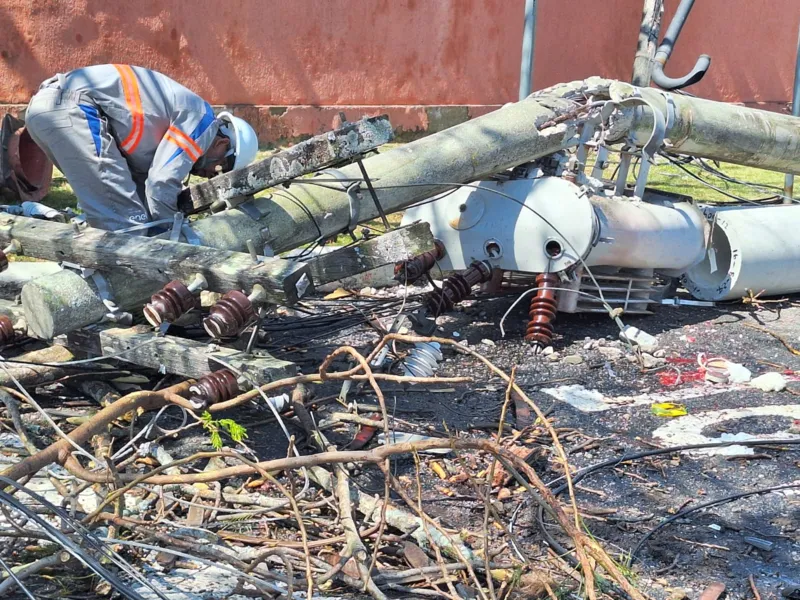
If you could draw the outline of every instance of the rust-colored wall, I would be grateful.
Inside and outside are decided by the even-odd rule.
[[[476,115],[517,97],[524,0],[225,0],[137,0],[129,3],[104,0],[0,0],[0,103],[25,103],[40,81],[56,72],[98,62],[122,62],[147,66],[171,75],[215,104],[262,105],[257,117],[266,136],[308,133],[327,126],[336,110],[304,108],[347,106],[364,112],[390,106],[391,115],[409,129],[439,127],[439,113],[423,107],[453,105],[464,107],[459,114],[444,108],[444,124],[462,115]],[[783,103],[790,100],[800,8],[799,0],[699,0],[667,71],[671,74],[683,74],[701,51],[713,55],[713,64],[707,80],[691,91],[725,101]],[[595,75],[628,79],[635,46],[642,0],[539,0],[534,87]],[[669,18],[679,0],[666,0]]]

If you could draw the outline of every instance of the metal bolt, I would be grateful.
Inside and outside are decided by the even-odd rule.
[[[251,293],[247,296],[253,305],[260,304],[266,301],[266,290],[259,284],[255,284],[252,289]]]
[[[7,247],[2,250],[3,254],[8,255],[17,254],[21,254],[22,250],[21,245],[18,240],[12,240]]]
[[[194,279],[187,287],[188,291],[193,294],[199,290],[204,290],[208,287],[208,283],[206,278],[202,274],[198,273],[199,274],[195,274]]]
[[[260,262],[257,250],[255,243],[253,239],[249,239],[246,241],[246,245],[250,254],[251,259],[255,265]]]

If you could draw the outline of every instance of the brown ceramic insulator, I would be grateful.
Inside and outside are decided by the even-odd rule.
[[[426,252],[406,261],[398,262],[395,266],[395,274],[394,279],[402,283],[412,283],[430,271],[435,265],[437,261],[444,257],[445,251],[444,245],[438,240],[434,240],[434,249],[430,251]]]
[[[146,319],[153,327],[158,327],[164,323],[172,323],[191,309],[199,307],[199,298],[194,296],[184,283],[175,279],[169,283],[161,290],[153,295],[149,304],[144,307],[143,312]]]
[[[255,317],[255,309],[251,301],[244,293],[235,290],[227,293],[211,308],[209,316],[204,319],[203,324],[205,329],[211,337],[216,338],[232,337],[238,335]]]
[[[470,295],[472,288],[476,285],[487,281],[491,278],[492,270],[491,266],[481,261],[476,261],[467,269],[444,280],[440,289],[433,290],[425,299],[425,306],[430,314],[435,317],[453,309],[455,305]]]
[[[0,272],[1,272],[5,271],[8,267],[9,266],[9,262],[8,258],[6,254],[3,250],[0,250]]]
[[[13,327],[13,323],[9,317],[5,315],[0,315],[0,346],[4,346],[13,342],[16,336],[16,333]]]
[[[223,369],[206,375],[198,379],[189,389],[191,395],[190,402],[197,407],[206,407],[213,404],[231,399],[239,393],[239,387],[236,375],[229,370]]]
[[[536,285],[539,289],[531,300],[529,312],[529,321],[526,332],[525,339],[531,343],[538,352],[551,345],[553,334],[553,322],[556,317],[557,309],[556,290],[551,288],[557,287],[559,280],[558,275],[551,273],[544,273],[537,276]]]

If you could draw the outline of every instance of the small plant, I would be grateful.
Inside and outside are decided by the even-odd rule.
[[[223,441],[220,434],[221,430],[225,431],[235,443],[239,443],[248,437],[246,429],[231,419],[223,419],[215,420],[208,411],[204,411],[200,418],[204,429],[209,433],[212,446],[215,450],[220,450],[223,446]]]

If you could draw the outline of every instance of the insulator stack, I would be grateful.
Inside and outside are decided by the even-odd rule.
[[[433,342],[421,342],[416,343],[402,363],[404,375],[416,377],[431,377],[438,370],[439,364],[443,359],[439,343]]]
[[[401,283],[412,283],[430,271],[435,265],[437,261],[444,257],[445,253],[445,248],[442,242],[438,240],[434,240],[434,249],[430,251],[423,253],[411,259],[396,263],[395,268],[395,274],[394,278]]]
[[[558,275],[551,273],[544,273],[536,276],[536,285],[539,289],[531,300],[529,312],[529,321],[526,332],[525,339],[532,343],[537,354],[552,343],[554,329],[553,322],[556,317],[557,309],[556,290],[559,280]]]
[[[191,309],[200,307],[199,299],[193,295],[186,285],[180,281],[176,280],[170,282],[161,290],[153,295],[149,304],[144,307],[143,312],[146,319],[153,327],[158,327],[164,323],[172,323]]]
[[[16,336],[12,321],[7,315],[0,315],[0,346],[4,346],[10,344],[15,340]]]
[[[198,379],[189,389],[191,395],[190,402],[194,408],[199,410],[207,407],[213,404],[231,399],[238,394],[240,390],[236,375],[227,369],[217,371],[213,372]]]
[[[469,268],[444,280],[440,289],[436,289],[426,297],[425,306],[430,314],[435,317],[453,309],[455,305],[469,296],[473,287],[490,279],[492,274],[492,266],[482,261],[474,261]]]
[[[203,320],[204,328],[211,337],[216,338],[234,337],[243,331],[255,317],[255,308],[250,298],[240,291],[234,290],[225,294],[210,310],[210,315]]]

